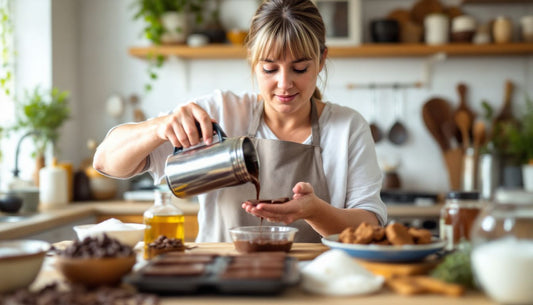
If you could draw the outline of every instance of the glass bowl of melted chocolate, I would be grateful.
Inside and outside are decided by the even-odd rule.
[[[246,226],[233,228],[229,230],[236,250],[241,253],[264,252],[277,252],[281,251],[285,252],[289,252],[291,248],[298,229],[296,228],[285,226],[265,226]]]

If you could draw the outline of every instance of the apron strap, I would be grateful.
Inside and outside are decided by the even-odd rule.
[[[251,123],[248,130],[248,137],[253,138],[254,138],[257,133],[262,117],[263,111],[263,103],[262,99],[260,99],[256,106],[252,111],[252,118]]]
[[[312,137],[312,145],[316,147],[320,148],[320,134],[318,113],[316,105],[314,98],[311,98],[311,117]]]
[[[312,145],[316,147],[320,147],[320,134],[318,113],[316,105],[314,98],[311,98],[310,102],[311,104],[311,111],[310,115],[311,119],[312,135]],[[256,136],[262,117],[264,108],[263,107],[263,102],[261,99],[253,110],[252,118],[251,123],[248,130],[248,137],[253,138]]]

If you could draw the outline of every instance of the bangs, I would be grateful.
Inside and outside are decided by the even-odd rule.
[[[286,55],[290,56],[295,59],[315,60],[317,63],[320,59],[320,49],[319,42],[307,31],[303,28],[298,26],[298,24],[289,24],[284,22],[280,24],[268,24],[258,31],[257,36],[255,40],[255,44],[251,46],[250,53],[250,59],[252,66],[264,59],[283,60]]]

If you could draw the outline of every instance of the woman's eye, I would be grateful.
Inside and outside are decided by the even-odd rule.
[[[263,72],[267,74],[270,74],[275,72],[277,70],[275,69],[269,69],[263,68]]]
[[[294,69],[295,72],[301,74],[305,73],[307,70],[307,68],[303,68],[305,69]]]

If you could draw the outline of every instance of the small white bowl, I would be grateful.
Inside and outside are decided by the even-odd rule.
[[[50,244],[44,241],[36,240],[12,240],[10,241],[0,241],[0,268],[1,272],[0,281],[0,293],[5,293],[13,291],[17,289],[28,287],[34,281],[40,270],[46,253],[50,248]]]
[[[83,240],[87,237],[96,237],[105,234],[110,237],[116,239],[122,243],[129,246],[134,247],[138,242],[143,240],[144,236],[144,231],[146,226],[144,224],[130,223],[124,223],[120,225],[122,226],[115,228],[117,229],[109,228],[98,230],[93,229],[98,225],[94,224],[82,225],[74,226],[73,228],[76,233],[79,240]]]

